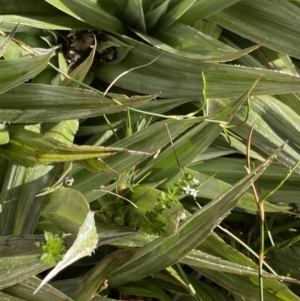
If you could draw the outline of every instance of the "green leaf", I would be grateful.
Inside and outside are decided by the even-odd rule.
[[[88,0],[84,1],[78,0],[68,1],[68,2],[61,0],[44,0],[47,2],[57,8],[63,12],[92,26],[109,32],[118,33],[122,34],[126,32],[126,29],[122,22],[102,8],[98,5],[97,1],[93,0]]]
[[[198,21],[206,18],[211,15],[223,10],[228,7],[242,0],[229,0],[225,1],[221,0],[197,0],[179,19],[179,21],[185,24],[190,25]]]
[[[1,30],[8,31],[12,30],[15,26],[17,22],[21,22],[18,30],[27,30],[29,26],[41,28],[66,30],[71,29],[81,29],[90,28],[90,26],[73,18],[69,16],[63,12],[48,4],[44,1],[36,0],[14,0],[10,1],[6,1],[1,5],[0,10],[1,22],[4,22],[0,25]]]
[[[62,162],[95,158],[98,158],[113,155],[117,152],[124,152],[133,153],[141,155],[148,155],[144,152],[132,152],[123,148],[119,148],[95,146],[89,146],[85,145],[81,146],[62,143],[52,138],[45,138],[38,134],[31,131],[10,127],[10,142],[0,147],[0,155],[21,165],[28,166],[34,166],[42,164],[46,164],[56,162]]]
[[[3,299],[1,300],[18,301],[23,301],[34,300],[33,293],[34,289],[38,284],[40,281],[40,279],[36,277],[31,277],[8,288],[4,289],[3,293],[8,294],[4,297],[8,299]],[[60,301],[64,301],[68,298],[69,301],[70,301],[74,300],[70,298],[68,296],[49,285],[42,294],[38,295],[35,300],[41,300],[48,301],[55,300]],[[1,299],[1,294],[0,297]]]
[[[300,54],[299,47],[297,47],[300,22],[300,8],[286,1],[279,1],[265,0],[263,1],[257,0],[251,1],[241,1],[220,12],[209,17],[210,20],[229,30],[238,34],[243,37],[258,43],[265,41],[264,45],[269,48],[279,52],[284,53],[297,58],[300,58]]]
[[[50,194],[50,197],[42,213],[65,233],[77,233],[84,220],[86,216],[89,211],[89,207],[87,202],[83,195],[79,192],[73,189],[60,187],[56,190]]]
[[[92,299],[98,292],[102,290],[107,286],[106,281],[107,283],[107,274],[113,269],[120,265],[126,256],[130,256],[133,250],[129,249],[127,250],[123,250],[112,253],[108,255],[102,260],[95,265],[93,269],[92,269],[83,277],[81,277],[81,280],[77,288],[77,290],[73,298],[78,301],[83,301]]]
[[[129,87],[133,91],[146,94],[161,92],[161,97],[168,98],[179,98],[200,97],[202,94],[202,72],[204,73],[206,81],[206,92],[207,98],[213,98],[236,97],[242,94],[255,81],[259,78],[261,79],[253,91],[253,95],[276,94],[299,91],[299,85],[300,81],[299,77],[268,70],[230,65],[199,62],[199,61],[173,55],[165,52],[159,57],[162,52],[157,49],[124,37],[119,37],[119,39],[134,47],[122,61],[118,64],[101,66],[96,72],[95,77],[109,83],[122,73],[132,68],[146,64],[157,58],[157,60],[146,67],[137,69],[120,78],[115,84],[115,86],[125,89]]]
[[[158,285],[148,280],[142,280],[122,286],[119,286],[115,288],[117,291],[123,294],[130,295],[144,296],[147,297],[157,298],[162,301],[171,301],[170,297],[166,294],[164,290]]]
[[[197,0],[173,0],[175,1],[170,1],[167,12],[160,18],[156,24],[153,29],[155,31],[159,31],[168,27],[171,25],[185,13],[193,4]]]
[[[151,4],[151,8],[145,13],[145,19],[147,30],[148,31],[152,30],[152,29],[156,24],[160,18],[164,15],[167,10],[170,0],[156,0]]]
[[[231,129],[246,140],[249,134],[250,129],[254,123],[255,125],[253,135],[251,140],[251,144],[264,153],[268,155],[286,140],[290,140],[283,151],[278,157],[277,160],[286,166],[289,167],[300,160],[299,151],[293,144],[299,145],[300,141],[297,134],[300,129],[297,120],[300,122],[300,117],[287,106],[271,96],[263,96],[259,97],[254,97],[251,101],[251,110],[247,122],[242,126]],[[229,101],[217,99],[219,100],[210,101],[208,114],[212,114]],[[243,108],[233,117],[233,123],[237,124],[245,119],[247,108]],[[299,173],[299,168],[295,171]],[[277,119],[279,115],[281,119]]]
[[[199,271],[203,268],[203,269],[214,270],[218,272],[224,272],[239,275],[250,276],[257,277],[258,272],[257,267],[251,267],[231,262],[211,255],[206,253],[204,253],[198,250],[193,250],[187,255],[182,259],[180,261],[181,263],[186,264],[190,266]],[[300,284],[300,281],[292,278],[276,275],[269,273],[263,272],[263,279],[270,279],[270,278],[283,281]]]
[[[124,14],[124,18],[129,26],[141,32],[146,32],[146,26],[145,22],[143,9],[142,4],[142,0],[135,0],[131,1],[128,1],[126,10],[125,10]]]
[[[85,118],[92,117],[118,112],[124,110],[124,106],[135,107],[145,103],[157,97],[158,94],[146,96],[133,96],[129,98],[125,95],[109,94],[104,98],[97,93],[84,89],[74,89],[70,87],[64,87],[36,84],[23,84],[16,88],[8,91],[1,95],[0,112],[0,121],[5,121],[13,123],[27,123],[50,122],[55,122],[64,120]],[[114,103],[111,97],[120,102],[123,106]]]
[[[201,269],[201,273],[206,277],[210,279],[216,283],[240,296],[247,296],[247,300],[255,301],[259,299],[259,295],[258,276],[250,277],[242,276],[219,272],[217,273],[214,271],[205,269]],[[263,288],[264,300],[269,301],[299,301],[299,298],[295,294],[279,281],[275,281],[272,279],[264,279],[263,284]]]
[[[46,187],[52,186],[55,182],[58,175],[61,169],[59,165],[37,166],[39,167],[28,168],[10,163],[6,171],[6,176],[2,188],[2,192],[0,196],[0,201],[2,205],[1,235],[11,235],[32,234],[35,228],[39,218],[41,210],[47,201],[48,195],[36,197],[37,194]]]
[[[12,60],[0,60],[0,93],[5,92],[19,85],[32,78],[38,74],[47,67],[49,60],[53,53],[51,50],[48,54],[35,56],[36,57],[14,59]]]
[[[204,240],[221,221],[221,220],[227,216],[232,208],[243,194],[275,158],[282,148],[282,146],[262,164],[220,196],[201,209],[197,211],[180,226],[177,233],[168,237],[160,237],[154,240],[145,246],[139,249],[119,268],[109,275],[109,281],[112,287],[121,285],[128,282],[135,281],[153,273],[161,270],[175,263]]]
[[[153,36],[146,35],[135,31],[138,36],[155,47],[163,50],[171,54],[205,62],[224,62],[234,60],[258,48],[261,45],[256,45],[239,51],[228,46],[192,28],[179,23],[174,23],[173,25]]]

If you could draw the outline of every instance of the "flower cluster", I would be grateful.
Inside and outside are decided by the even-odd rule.
[[[199,188],[199,180],[198,180],[195,178],[193,178],[190,184],[185,185],[187,186],[182,187],[182,188],[185,192],[187,195],[191,195],[194,199],[196,198],[199,191],[197,188]]]

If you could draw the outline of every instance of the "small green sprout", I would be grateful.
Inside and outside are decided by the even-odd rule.
[[[62,234],[56,235],[55,235],[50,232],[45,231],[45,241],[43,242],[39,242],[35,243],[36,245],[37,246],[42,248],[44,252],[40,257],[39,257],[41,261],[47,263],[51,265],[56,262],[61,261],[63,256],[62,254],[65,252],[65,248],[63,244]]]
[[[169,187],[167,193],[161,192],[155,204],[155,205],[151,211],[146,212],[145,216],[138,219],[138,224],[147,234],[154,235],[161,235],[165,233],[166,219],[164,211],[174,206],[178,203],[178,196],[183,192],[187,195],[191,195],[195,199],[197,195],[199,187],[200,187],[199,182],[191,173],[185,173],[183,178],[174,183],[174,187]],[[184,213],[179,212],[177,217],[179,220],[185,217]]]

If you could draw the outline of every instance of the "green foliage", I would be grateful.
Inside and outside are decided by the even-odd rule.
[[[149,300],[240,300],[299,301],[299,187],[300,159],[299,46],[300,10],[299,1],[245,0],[109,0],[21,0],[4,1],[0,7],[0,201],[1,205],[0,268],[0,299],[21,301],[37,300],[110,300],[119,293],[119,299],[133,299],[137,296]],[[57,262],[62,270],[61,255],[72,247],[76,236],[77,254],[68,259],[71,267],[33,297],[32,293],[43,283],[39,274]],[[93,246],[98,246],[93,256],[74,262],[91,242],[82,238],[91,228],[80,231],[86,215],[93,210],[97,230],[92,230]],[[250,189],[254,182],[257,194]]]
[[[43,253],[40,257],[41,261],[51,265],[62,260],[62,256],[65,251],[65,247],[63,244],[62,234],[58,235],[54,235],[53,233],[45,231],[45,241],[43,242],[37,242],[36,245],[41,248],[42,248],[43,252]]]

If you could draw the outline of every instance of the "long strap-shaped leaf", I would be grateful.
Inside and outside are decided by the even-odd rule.
[[[65,143],[61,143],[53,139],[43,137],[39,134],[24,129],[16,128],[10,128],[10,142],[0,147],[0,155],[21,165],[28,166],[33,166],[56,162],[62,162],[98,158],[114,154],[117,152],[124,152],[142,155],[140,154],[147,155],[147,153],[135,151],[130,151],[124,148],[118,148],[108,147],[108,148],[97,146],[86,146],[70,145]]]
[[[46,68],[51,57],[54,51],[50,51],[50,52],[46,54],[33,57],[28,57],[10,60],[0,60],[0,94],[22,84],[26,81],[34,77]]]

